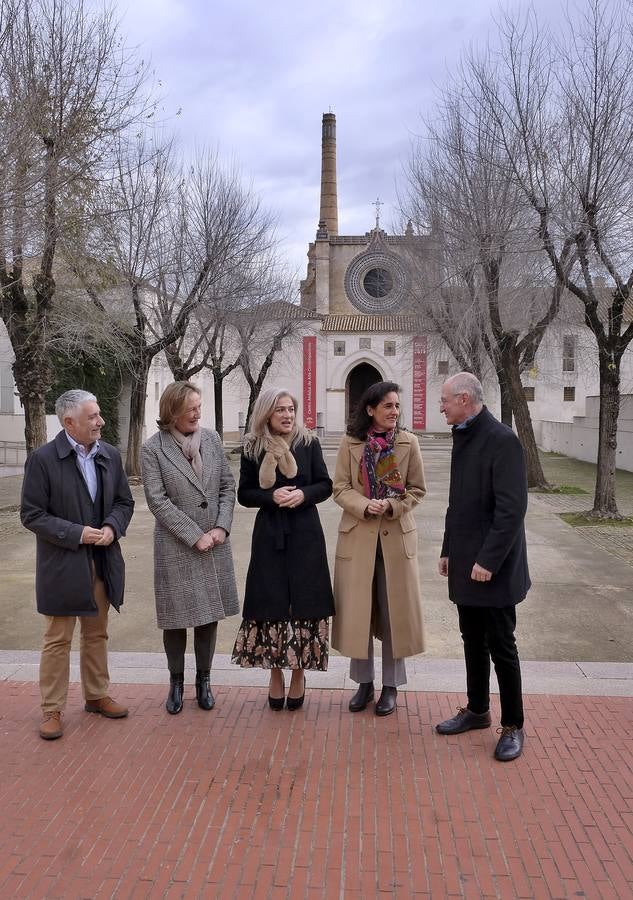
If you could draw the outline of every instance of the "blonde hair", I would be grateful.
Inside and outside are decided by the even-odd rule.
[[[262,391],[256,401],[251,415],[250,430],[244,437],[244,454],[251,459],[257,461],[266,448],[266,443],[272,436],[269,426],[269,421],[280,399],[287,396],[292,400],[295,410],[295,416],[297,416],[299,406],[297,398],[288,389],[272,387]],[[311,443],[315,436],[311,431],[298,423],[296,417],[293,428],[289,436],[289,444],[291,448],[302,441],[307,445]]]
[[[185,412],[188,395],[192,392],[201,397],[201,391],[196,385],[188,381],[178,381],[167,386],[160,397],[159,406],[159,418],[156,423],[161,431],[168,431],[180,415]]]

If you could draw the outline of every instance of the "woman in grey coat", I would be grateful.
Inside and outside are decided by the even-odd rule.
[[[160,399],[158,430],[142,447],[142,478],[149,509],[155,517],[154,546],[154,583],[158,627],[162,629],[170,676],[170,688],[166,704],[168,713],[177,714],[183,709],[184,663],[188,628],[193,628],[196,663],[196,696],[199,707],[213,709],[214,700],[209,681],[218,621],[240,611],[229,539],[235,501],[235,484],[218,433],[200,427],[201,396],[197,387],[189,382],[176,382],[166,388]]]

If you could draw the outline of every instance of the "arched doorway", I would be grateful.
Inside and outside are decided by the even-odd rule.
[[[349,373],[346,380],[345,391],[346,404],[345,402],[346,422],[348,420],[363,393],[370,385],[383,380],[383,377],[377,369],[369,363],[363,362],[354,367]]]

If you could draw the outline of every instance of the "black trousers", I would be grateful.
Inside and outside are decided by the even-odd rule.
[[[211,667],[217,638],[217,622],[212,622],[194,628],[194,648],[196,663],[196,670],[201,671],[209,671]],[[163,641],[168,663],[169,672],[174,675],[183,674],[185,666],[185,655],[187,640],[187,629],[163,629]]]
[[[490,659],[493,662],[499,686],[501,711],[501,725],[522,728],[524,721],[520,665],[514,632],[516,625],[516,606],[500,607],[477,607],[458,605],[459,624],[464,646],[467,680],[468,708],[475,713],[485,713],[489,708]]]

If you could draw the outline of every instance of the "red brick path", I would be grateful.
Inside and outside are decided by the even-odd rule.
[[[436,735],[431,724],[451,714],[461,698],[452,694],[400,693],[398,714],[386,719],[347,712],[348,692],[311,690],[301,713],[271,712],[263,689],[218,688],[216,710],[204,713],[188,698],[182,714],[170,718],[163,709],[165,688],[145,685],[116,686],[115,698],[128,702],[133,712],[127,720],[111,721],[83,712],[77,685],[72,685],[63,740],[45,743],[36,735],[39,718],[37,685],[1,682],[0,897],[27,898],[259,898],[420,897],[633,898],[633,704],[630,699],[528,696],[525,756],[513,763],[499,764],[491,756],[496,736],[493,729],[449,738]]]

